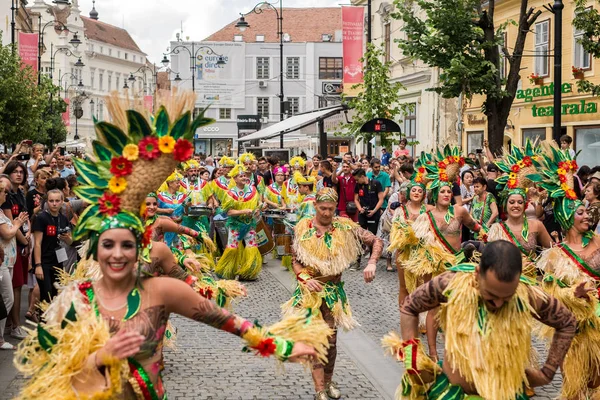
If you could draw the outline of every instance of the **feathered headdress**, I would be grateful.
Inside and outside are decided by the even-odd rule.
[[[316,184],[316,178],[312,176],[304,176],[298,171],[296,171],[293,176],[295,181],[298,185],[312,185]]]
[[[461,152],[459,148],[454,146],[446,145],[441,152],[440,149],[438,149],[432,163],[425,163],[425,167],[428,173],[425,178],[432,180],[428,185],[428,189],[432,190],[433,198],[436,202],[441,187],[446,186],[452,186],[458,176],[461,167],[462,167],[466,164],[474,165],[473,161],[461,155]]]
[[[90,204],[80,217],[73,233],[74,240],[79,240],[91,237],[89,254],[96,254],[98,236],[107,229],[120,228],[130,229],[141,238],[144,228],[139,216],[140,208],[148,193],[157,190],[163,181],[172,174],[178,164],[187,161],[193,154],[192,140],[195,130],[215,121],[204,116],[204,111],[192,121],[191,114],[195,101],[194,93],[181,92],[176,95],[158,99],[163,103],[154,116],[146,116],[135,110],[129,108],[129,99],[122,99],[115,95],[109,96],[107,104],[113,123],[94,121],[98,139],[92,143],[95,160],[92,162],[77,158],[74,161],[80,183],[74,190],[78,197]]]
[[[247,170],[243,164],[236,164],[230,172],[229,171],[228,177],[233,178],[239,175],[243,174],[247,172]]]
[[[304,168],[306,162],[305,161],[302,157],[298,156],[296,156],[292,158],[289,163],[290,167],[294,168]]]
[[[284,175],[288,173],[287,168],[283,167],[277,167],[273,170],[273,174],[275,175],[279,174],[283,174]]]
[[[578,198],[574,190],[574,175],[578,168],[577,164],[568,151],[564,151],[555,147],[550,147],[549,154],[543,153],[533,160],[538,172],[527,176],[532,181],[538,183],[541,188],[545,189],[548,193],[548,197],[554,199],[554,216],[565,231],[573,227],[575,210],[583,204]]]
[[[219,165],[222,167],[234,167],[236,163],[235,162],[232,158],[226,156],[222,156],[219,161]]]
[[[433,163],[433,156],[428,153],[422,153],[421,155],[415,162],[414,168],[415,170],[413,174],[410,179],[410,183],[408,185],[408,191],[414,186],[419,186],[425,189],[427,184],[430,180],[427,176],[427,170],[426,165]]]
[[[516,194],[520,195],[527,200],[526,189],[532,185],[532,180],[528,177],[536,172],[536,168],[534,163],[538,158],[540,154],[540,148],[535,146],[534,147],[528,138],[523,149],[513,145],[510,153],[505,153],[501,160],[495,162],[499,169],[507,174],[495,179],[498,184],[497,189],[500,193],[501,198],[505,201],[511,195]]]
[[[255,155],[252,153],[245,153],[241,155],[240,154],[238,161],[241,164],[251,163],[255,161],[256,159]]]
[[[197,161],[192,159],[184,163],[182,163],[182,167],[183,171],[186,171],[193,168],[196,169],[197,169],[201,166],[200,165]]]

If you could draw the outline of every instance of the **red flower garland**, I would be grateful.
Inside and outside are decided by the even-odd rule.
[[[173,153],[174,159],[178,161],[183,162],[188,160],[192,157],[193,153],[193,147],[189,140],[183,139],[178,139],[175,145]]]
[[[147,247],[151,243],[153,231],[152,225],[150,225],[146,227],[142,238],[142,245],[143,247]]]
[[[99,199],[99,211],[103,214],[110,216],[114,216],[120,212],[120,199],[117,195],[106,193]]]
[[[119,156],[111,159],[111,164],[110,171],[114,176],[119,177],[124,177],[131,174],[133,166],[132,162],[128,160],[123,156]]]
[[[253,347],[258,353],[259,354],[264,357],[268,357],[275,353],[276,349],[276,346],[274,338],[270,337],[265,339],[261,340],[257,346]]]
[[[146,160],[150,161],[155,159],[160,156],[160,152],[158,144],[158,138],[149,136],[151,137],[146,137],[141,140],[138,145],[139,149],[139,156]]]

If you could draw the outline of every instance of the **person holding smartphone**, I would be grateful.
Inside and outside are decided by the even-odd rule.
[[[50,302],[57,294],[57,290],[54,284],[58,282],[58,269],[63,269],[62,263],[67,260],[67,254],[65,249],[59,241],[69,245],[73,243],[68,220],[61,212],[61,208],[64,200],[64,195],[62,191],[58,189],[52,189],[47,194],[47,201],[48,209],[37,215],[33,224],[33,232],[35,241],[33,258],[35,275],[40,289],[40,300]]]

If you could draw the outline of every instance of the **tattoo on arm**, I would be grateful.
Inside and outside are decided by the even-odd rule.
[[[253,324],[246,320],[219,307],[210,301],[202,297],[198,296],[198,302],[192,308],[191,318],[196,321],[204,323],[213,327],[233,334],[241,337]]]
[[[544,298],[536,298],[533,303],[536,307],[537,316],[533,316],[543,323],[555,329],[555,333],[553,337],[547,358],[541,371],[551,380],[559,366],[561,365],[568,351],[576,331],[576,326],[577,322],[575,316],[561,303],[554,297],[548,296]]]
[[[376,263],[382,254],[384,245],[382,240],[369,231],[362,228],[356,228],[357,235],[360,241],[368,246],[371,250],[371,255],[368,263]]]
[[[401,309],[401,313],[407,315],[418,316],[421,312],[425,312],[435,308],[442,303],[446,302],[447,298],[443,294],[445,290],[455,273],[453,272],[446,272],[434,278],[428,282],[422,285],[407,297]]]

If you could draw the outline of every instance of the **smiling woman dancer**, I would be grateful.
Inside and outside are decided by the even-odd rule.
[[[193,132],[207,120],[201,115],[191,123],[190,116],[195,99],[194,95],[181,94],[170,98],[166,108],[161,106],[151,126],[148,119],[137,112],[119,108],[119,99],[111,98],[109,105],[115,125],[100,121],[96,126],[100,141],[94,141],[96,162],[76,161],[78,172],[87,184],[77,187],[77,194],[91,204],[80,217],[73,235],[78,239],[90,238],[89,255],[98,261],[102,274],[100,280],[74,283],[65,287],[43,314],[44,322],[23,341],[15,357],[15,365],[29,378],[19,398],[75,399],[80,398],[105,399],[167,399],[161,378],[163,366],[162,345],[166,324],[170,314],[175,313],[242,337],[246,342],[246,350],[263,356],[274,355],[280,360],[300,361],[305,357],[324,358],[327,342],[322,339],[332,332],[318,319],[309,324],[300,316],[279,323],[269,328],[262,328],[224,310],[197,294],[183,282],[168,278],[141,278],[138,267],[144,244],[144,228],[138,213],[147,193],[157,188],[179,162],[187,160],[191,155]],[[174,111],[175,118],[170,119],[166,109]],[[178,115],[179,110],[186,110],[184,114]]]
[[[566,234],[563,242],[552,248],[543,252],[536,266],[544,272],[544,289],[564,303],[575,315],[578,321],[576,336],[561,368],[563,375],[562,397],[569,400],[596,398],[600,384],[600,319],[598,312],[599,306],[597,289],[600,281],[600,238],[590,230],[590,221],[584,205],[577,197],[573,188],[573,175],[578,169],[577,163],[571,157],[569,152],[552,148],[551,155],[544,155],[537,163],[539,173],[532,176],[554,199],[554,215]],[[542,334],[550,339],[554,332],[547,328]]]

